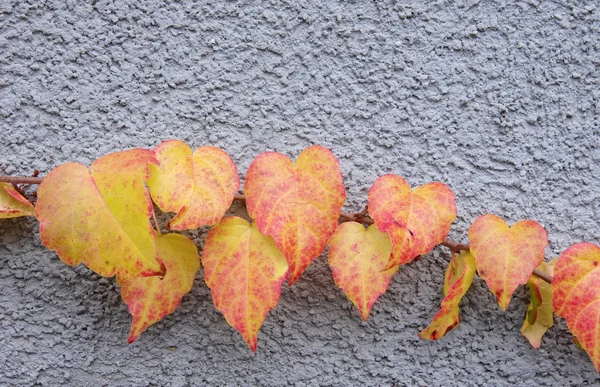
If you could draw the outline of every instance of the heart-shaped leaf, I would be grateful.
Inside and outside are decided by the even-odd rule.
[[[366,321],[373,305],[380,295],[386,291],[392,277],[398,270],[398,266],[382,271],[383,267],[387,264],[391,251],[391,243],[388,235],[379,231],[375,225],[371,225],[368,229],[356,222],[346,222],[339,225],[328,243],[329,247],[328,258],[336,285],[340,287],[359,310],[362,318]]]
[[[46,247],[56,251],[62,261],[69,265],[76,265],[83,262],[92,270],[103,276],[119,275],[123,279],[127,278],[162,274],[164,269],[155,245],[155,232],[148,221],[153,213],[153,206],[144,183],[148,176],[148,163],[156,163],[153,150],[133,149],[104,156],[92,163],[91,170],[79,163],[69,163],[58,166],[45,177],[38,190],[38,200],[36,206],[36,215],[40,223],[41,240]]]
[[[230,206],[239,189],[240,183],[237,169],[233,161],[226,152],[216,147],[204,146],[197,149],[192,153],[191,149],[182,141],[170,140],[161,143],[155,149],[156,155],[159,165],[150,165],[150,176],[147,183],[154,201],[163,212],[177,212],[175,216],[169,223],[168,228],[175,230],[185,230],[198,228],[205,225],[212,225],[218,222]]]
[[[287,274],[288,266],[285,258],[271,237],[261,234],[256,225],[251,225],[243,219],[236,217],[229,217],[222,220],[209,231],[202,255],[206,285],[210,288],[215,306],[224,316],[229,324],[238,330],[253,352],[256,350],[258,332],[264,321],[268,312],[276,306],[280,296],[282,284]]]
[[[435,182],[426,184],[412,190],[409,184],[399,176],[388,174],[378,178],[369,191],[368,198],[368,210],[380,231],[389,233],[392,243],[392,251],[389,262],[384,269],[409,262],[418,256],[428,252],[447,237],[450,227],[456,216],[456,207],[454,194],[444,183]]]
[[[600,247],[591,243],[578,243],[570,247],[561,254],[555,267],[552,288],[553,306],[557,315],[565,318],[569,329],[577,338],[580,344],[589,355],[597,371],[600,371],[600,331],[599,327],[600,315]]]
[[[255,220],[261,233],[272,236],[280,249],[286,257],[290,270],[289,286],[295,282],[314,259],[322,253],[328,240],[335,230],[345,198],[345,191],[338,161],[331,151],[321,146],[310,146],[299,155],[295,164],[286,156],[279,153],[266,152],[255,158],[248,170],[244,188],[249,216]]]
[[[470,242],[470,251],[475,257],[479,276],[485,280],[489,288],[496,297],[502,311],[507,309],[514,291],[519,285],[526,284],[531,276],[533,271],[544,259],[544,250],[548,243],[547,233],[539,223],[531,220],[519,221],[510,228],[506,222],[496,215],[489,214],[478,217],[468,231]]]
[[[133,318],[130,334],[128,338],[129,343],[135,342],[143,331],[169,314],[174,312],[184,295],[190,291],[200,264],[197,248],[191,240],[180,234],[159,235],[156,240],[157,247],[165,266],[166,271],[164,276],[139,277],[132,279],[117,279],[121,288],[122,299],[128,306]]]

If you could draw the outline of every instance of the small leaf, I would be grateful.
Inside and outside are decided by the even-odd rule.
[[[240,332],[252,351],[256,350],[258,332],[264,321],[268,312],[276,306],[280,296],[282,284],[287,274],[288,266],[285,258],[271,237],[262,235],[257,227],[238,217],[229,217],[222,220],[209,231],[202,255],[206,285],[210,288],[215,306],[224,316],[229,324]]]
[[[549,328],[553,326],[553,318],[552,295],[551,284],[541,280],[535,276],[531,276],[528,282],[530,292],[531,300],[521,331],[521,332],[528,340],[533,347],[537,349],[540,347],[542,337]],[[556,260],[552,260],[549,264],[543,262],[536,268],[545,274],[553,275],[553,270]]]
[[[437,340],[443,337],[460,323],[460,316],[459,303],[469,288],[473,280],[476,268],[475,259],[469,252],[464,251],[460,254],[453,257],[449,264],[445,274],[444,287],[444,299],[441,304],[441,309],[434,317],[433,321],[429,326],[419,333],[419,337],[426,340]]]
[[[0,183],[0,218],[11,218],[25,216],[35,216],[35,210],[32,204],[18,192],[8,183]]]
[[[144,330],[174,311],[180,303],[182,297],[190,291],[200,264],[197,248],[191,240],[180,234],[159,235],[156,240],[157,248],[163,260],[166,270],[164,277],[155,276],[121,280],[117,277],[121,290],[121,294],[124,301],[128,306],[133,318],[130,334],[128,340],[129,344],[134,342]]]
[[[163,267],[155,245],[155,232],[148,221],[153,212],[153,206],[144,183],[148,175],[148,163],[156,163],[153,151],[142,149],[133,149],[107,155],[95,161],[91,167],[91,173],[84,165],[77,163],[69,163],[58,166],[45,177],[38,190],[38,200],[36,206],[36,215],[40,223],[41,240],[46,247],[56,251],[62,261],[69,265],[76,265],[83,262],[92,270],[101,275],[109,277],[117,274],[121,279],[162,274]]]
[[[301,275],[313,260],[322,253],[328,240],[335,230],[345,198],[345,191],[338,161],[331,151],[321,146],[310,146],[299,155],[295,165],[287,156],[272,152],[267,152],[257,156],[248,169],[245,185],[246,200],[249,216],[255,220],[261,233],[272,236],[280,249],[286,257],[290,268],[290,277],[287,285],[292,285]]]
[[[509,227],[504,220],[495,215],[489,214],[478,217],[468,231],[470,242],[470,251],[475,256],[478,273],[486,282],[489,288],[496,297],[501,310],[505,311],[508,307],[514,291],[519,285],[526,284],[531,276],[533,271],[544,259],[544,250],[548,243],[547,233],[543,227],[535,221],[529,220],[520,221]]]
[[[590,243],[579,243],[571,246],[561,254],[555,267],[552,288],[553,306],[557,315],[565,318],[569,329],[577,338],[580,344],[589,355],[597,371],[600,371],[600,331],[599,327],[600,315],[600,247]]]
[[[362,318],[366,321],[373,305],[380,295],[386,291],[392,277],[398,270],[398,266],[385,271],[381,270],[388,262],[391,251],[391,243],[388,235],[379,231],[376,226],[372,225],[367,229],[357,222],[346,222],[339,225],[329,241],[329,249],[328,258],[336,285],[340,287],[359,310]]]
[[[240,183],[237,169],[234,163],[227,153],[218,148],[209,146],[200,147],[193,152],[186,144],[178,140],[171,140],[160,143],[155,149],[156,155],[159,165],[150,165],[150,176],[147,183],[154,201],[163,212],[178,212],[169,223],[168,228],[175,230],[182,230],[195,229],[205,225],[212,225],[218,222],[232,203],[235,194],[239,189]]]
[[[407,182],[397,175],[388,174],[378,178],[369,191],[368,198],[368,204],[369,212],[380,231],[389,233],[392,243],[392,251],[390,259],[384,270],[397,265],[408,263],[418,256],[428,252],[447,237],[450,227],[456,216],[456,206],[453,192],[445,184],[437,182],[425,184],[412,190]]]

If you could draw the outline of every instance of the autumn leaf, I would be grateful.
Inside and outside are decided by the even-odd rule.
[[[32,204],[18,192],[14,188],[13,186],[7,183],[0,183],[0,218],[11,218],[25,216],[35,216],[35,210]]]
[[[155,247],[155,232],[148,221],[153,212],[153,206],[144,183],[148,176],[148,163],[156,163],[153,150],[133,149],[107,155],[95,161],[91,167],[91,173],[84,165],[77,163],[69,163],[58,166],[45,177],[38,190],[38,200],[36,206],[36,215],[40,223],[41,240],[46,247],[56,251],[62,261],[69,265],[76,265],[83,262],[92,270],[101,275],[110,277],[116,274],[123,278],[161,274],[163,270],[162,263]]]
[[[176,212],[175,217],[169,222],[168,227],[174,230],[195,229],[205,225],[212,225],[218,222],[232,203],[234,196],[239,190],[240,182],[237,169],[234,163],[227,153],[218,148],[210,146],[204,146],[197,149],[192,153],[191,149],[184,143],[178,140],[170,140],[161,143],[155,149],[156,155],[159,165],[150,164],[150,176],[147,182],[153,200],[163,212]]]
[[[460,316],[459,303],[471,285],[476,270],[475,259],[469,252],[463,251],[461,254],[453,256],[445,273],[444,284],[444,299],[441,304],[441,309],[434,317],[433,321],[429,326],[419,333],[419,337],[426,340],[437,340],[443,337],[460,323]]]
[[[522,327],[521,332],[528,340],[533,347],[537,349],[540,347],[542,338],[545,333],[553,324],[552,290],[550,284],[535,276],[531,276],[528,282],[530,293],[531,301]],[[554,260],[549,263],[542,262],[537,269],[546,274],[553,275],[553,268],[557,260]]]
[[[243,219],[236,217],[229,217],[222,220],[209,231],[202,255],[206,285],[210,288],[215,306],[224,316],[229,324],[240,332],[252,351],[256,350],[258,332],[264,321],[268,312],[276,306],[280,296],[282,284],[287,274],[288,266],[285,258],[271,237],[262,235],[255,224],[251,225]]]
[[[475,257],[479,276],[485,280],[488,286],[497,299],[501,310],[505,311],[508,307],[514,291],[519,285],[526,284],[531,276],[533,271],[544,259],[544,250],[548,243],[547,233],[543,227],[535,221],[529,220],[520,221],[509,227],[504,220],[495,215],[489,214],[478,217],[468,231],[470,242],[470,251]]]
[[[429,183],[418,187],[413,190],[405,180],[396,175],[388,174],[378,178],[369,191],[368,198],[368,210],[380,231],[389,233],[392,243],[392,251],[389,262],[384,269],[409,262],[418,256],[426,253],[445,239],[456,216],[456,207],[454,194],[445,184],[437,182]]]
[[[600,371],[600,331],[599,327],[600,315],[600,247],[591,243],[579,243],[571,246],[560,255],[554,269],[554,275],[552,283],[552,300],[555,313],[559,316],[565,318],[569,329],[577,338],[580,344],[589,355],[597,371]]]
[[[123,280],[117,277],[121,290],[122,299],[128,306],[133,318],[130,334],[128,338],[129,343],[134,342],[144,330],[174,311],[179,304],[183,296],[191,290],[195,276],[200,266],[198,251],[194,243],[185,236],[178,234],[169,234],[156,237],[156,246],[165,266],[166,271],[164,277],[159,276],[141,277]]]
[[[246,201],[249,215],[255,220],[261,233],[272,236],[280,249],[286,257],[290,270],[289,286],[297,280],[312,261],[322,253],[328,240],[335,230],[345,198],[345,191],[338,161],[331,151],[321,146],[310,146],[299,155],[295,164],[286,156],[279,153],[266,152],[256,157],[248,169],[245,186]]]
[[[359,310],[362,318],[366,321],[373,305],[380,295],[386,291],[392,277],[398,270],[398,266],[392,268],[385,271],[381,270],[388,262],[391,251],[391,243],[388,235],[379,231],[376,226],[372,225],[367,229],[357,222],[346,222],[339,225],[329,241],[329,249],[328,258],[336,285],[340,287]]]

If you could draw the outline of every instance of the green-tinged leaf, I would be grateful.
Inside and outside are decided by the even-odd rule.
[[[441,304],[441,309],[434,317],[433,321],[429,326],[419,333],[420,338],[428,340],[436,340],[443,337],[460,323],[460,314],[459,305],[460,301],[469,288],[473,280],[476,269],[475,258],[468,252],[465,251],[460,254],[453,257],[449,264],[445,274],[444,285],[444,299]]]
[[[11,218],[25,216],[35,216],[35,210],[32,204],[18,192],[9,183],[0,183],[0,218]]]
[[[536,349],[540,347],[542,338],[545,333],[553,324],[553,313],[551,284],[544,281],[535,276],[531,276],[528,282],[530,293],[531,301],[522,327],[521,332],[528,340],[532,346]],[[553,270],[556,260],[554,260],[548,264],[543,261],[536,269],[551,276],[553,275]]]
[[[38,190],[38,200],[36,206],[36,215],[40,223],[41,240],[46,247],[56,251],[61,260],[69,265],[86,264],[90,269],[103,276],[112,276],[117,274],[121,279],[162,274],[163,267],[155,245],[155,232],[148,221],[154,211],[149,194],[144,184],[148,176],[148,163],[156,163],[153,150],[133,149],[104,156],[92,163],[91,170],[79,163],[69,163],[58,166],[45,177]]]

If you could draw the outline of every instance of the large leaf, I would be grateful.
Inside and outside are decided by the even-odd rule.
[[[147,183],[154,201],[163,212],[177,212],[167,227],[174,230],[194,229],[206,225],[212,225],[218,222],[232,203],[235,193],[239,191],[240,182],[237,169],[234,163],[227,153],[218,148],[209,146],[200,147],[193,152],[186,144],[178,140],[171,140],[160,143],[155,149],[156,155],[159,165],[150,165],[150,176]]]
[[[287,274],[288,266],[285,258],[271,237],[262,235],[255,224],[251,225],[243,219],[235,217],[229,217],[222,220],[212,228],[207,236],[202,256],[206,284],[211,290],[215,307],[222,312],[228,323],[240,332],[252,351],[256,350],[258,333],[269,311],[277,305],[280,295],[282,284]]]
[[[531,300],[527,312],[521,331],[521,332],[528,340],[532,346],[536,349],[540,347],[542,337],[549,328],[553,326],[553,317],[552,294],[551,284],[548,283],[535,276],[531,276],[528,282]],[[536,268],[540,271],[551,276],[553,275],[553,268],[557,260],[553,260],[548,264],[543,262]]]
[[[369,212],[380,231],[389,233],[392,243],[392,252],[385,270],[397,265],[408,263],[416,257],[428,252],[436,245],[442,242],[448,234],[451,224],[456,219],[456,207],[454,194],[445,184],[437,182],[425,184],[412,190],[409,184],[403,179],[396,175],[388,174],[378,178],[369,191],[368,198],[368,204]]]
[[[121,288],[121,294],[124,301],[128,306],[133,318],[130,334],[128,338],[129,343],[134,342],[144,330],[174,311],[179,304],[183,296],[191,290],[195,276],[200,266],[198,251],[194,243],[185,236],[178,234],[169,234],[162,236],[158,236],[156,240],[157,247],[165,266],[166,271],[164,276],[139,277],[134,279],[117,279]]]
[[[543,227],[535,221],[529,220],[520,221],[509,227],[507,223],[496,215],[488,214],[477,218],[468,231],[470,242],[470,251],[475,257],[479,276],[485,280],[489,288],[496,297],[502,311],[507,309],[515,289],[520,285],[526,284],[531,276],[533,271],[544,259],[544,250],[548,243],[547,233]]]
[[[339,225],[329,241],[329,249],[328,258],[336,285],[340,287],[359,310],[362,318],[366,321],[373,305],[380,295],[386,291],[392,277],[398,270],[398,266],[384,271],[381,269],[387,264],[391,251],[391,243],[388,235],[379,231],[375,225],[371,225],[368,229],[356,222],[347,222]]]
[[[290,270],[289,286],[295,282],[314,259],[322,253],[328,240],[335,230],[345,198],[345,192],[338,161],[331,151],[321,146],[310,146],[299,155],[295,164],[286,156],[278,153],[267,152],[256,157],[248,170],[244,187],[249,215],[255,220],[261,233],[272,236],[280,249],[286,257]]]
[[[465,251],[460,254],[453,257],[449,264],[445,274],[444,283],[444,299],[441,304],[441,309],[434,317],[433,321],[429,326],[419,333],[420,338],[428,340],[435,340],[440,339],[457,326],[460,322],[460,314],[459,305],[460,301],[469,288],[473,280],[476,269],[475,258],[468,252]]]
[[[570,247],[561,254],[555,267],[552,288],[553,306],[556,314],[565,318],[569,329],[577,338],[580,344],[589,355],[597,371],[600,371],[600,247],[591,243],[578,243]]]
[[[153,206],[144,183],[148,176],[148,163],[156,163],[153,150],[133,149],[107,155],[95,161],[91,167],[91,173],[84,165],[77,163],[69,163],[58,166],[45,177],[38,190],[38,200],[36,206],[36,215],[40,222],[40,233],[43,244],[50,249],[55,250],[63,262],[70,265],[76,265],[83,262],[92,270],[103,276],[112,276],[116,274],[123,279],[141,275],[146,276],[161,274],[163,270],[162,264],[155,245],[155,232],[148,221],[153,212]]]
[[[25,216],[35,216],[35,210],[32,204],[18,192],[8,183],[0,183],[0,218],[11,218]]]

